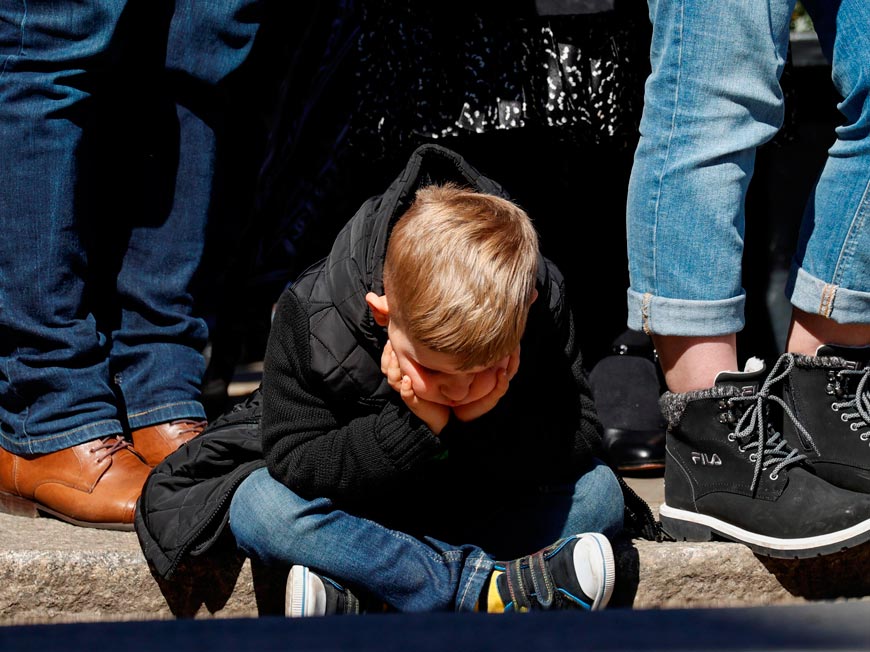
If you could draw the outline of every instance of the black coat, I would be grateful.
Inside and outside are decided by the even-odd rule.
[[[161,577],[169,578],[187,555],[197,555],[206,552],[225,530],[230,499],[235,489],[248,474],[265,465],[258,428],[263,409],[259,388],[244,401],[211,423],[204,432],[170,455],[151,472],[146,481],[135,512],[135,529],[145,557]]]

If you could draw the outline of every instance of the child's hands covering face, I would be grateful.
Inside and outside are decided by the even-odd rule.
[[[496,364],[496,384],[491,392],[477,400],[467,404],[454,407],[453,412],[460,421],[471,421],[490,411],[506,393],[510,382],[518,371],[520,359],[520,346],[507,357]]]
[[[411,411],[427,424],[435,434],[439,434],[449,419],[451,409],[460,421],[471,421],[490,411],[507,392],[510,380],[517,374],[520,358],[520,348],[488,368],[473,372],[434,372],[406,359],[404,364],[409,365],[409,373],[413,373],[426,391],[437,396],[437,400],[424,399],[419,390],[415,391],[414,382],[409,374],[404,373],[398,356],[389,339],[382,354],[381,369],[391,387],[400,394]],[[460,401],[450,401],[443,393],[449,391],[459,391],[464,394],[471,394],[464,403]],[[435,392],[432,387],[442,387],[442,393]]]
[[[387,379],[390,386],[399,393],[408,408],[430,428],[434,434],[438,435],[447,423],[450,415],[450,407],[423,399],[417,396],[413,389],[411,378],[403,374],[400,368],[398,360],[390,342],[388,340],[382,353],[381,369]]]

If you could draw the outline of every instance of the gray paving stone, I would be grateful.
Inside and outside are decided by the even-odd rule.
[[[135,533],[78,528],[50,518],[30,519],[0,514],[0,625],[10,624],[227,617],[250,617],[280,609],[282,578],[258,577],[255,590],[254,574],[248,561],[195,577],[182,575],[177,583],[158,583],[144,560]],[[801,562],[758,557],[743,545],[724,543],[658,543],[638,540],[616,542],[618,580],[611,608],[653,609],[731,607],[796,604],[817,601],[865,600],[870,593],[870,546]],[[629,479],[629,483],[657,512],[663,497],[662,479]]]
[[[28,519],[0,514],[0,625],[16,624],[165,619],[180,617],[254,617],[270,603],[255,589],[250,563],[223,569],[221,575],[202,577],[181,584],[161,587],[152,575],[140,551],[135,533],[106,531],[74,527],[53,519]],[[657,543],[645,541],[621,541],[615,547],[619,572],[612,608],[655,609],[725,607],[798,604],[813,601],[865,600],[870,593],[870,546],[801,562],[759,558],[742,545],[726,543]],[[276,600],[275,590],[280,591],[281,578],[273,578],[274,584],[265,593]]]

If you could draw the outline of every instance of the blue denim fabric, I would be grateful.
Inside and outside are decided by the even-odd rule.
[[[199,400],[207,326],[193,314],[189,286],[200,261],[212,195],[221,82],[247,59],[258,25],[251,10],[258,0],[223,0],[219,2],[90,0],[65,2],[7,0],[0,5],[0,240],[0,445],[17,454],[51,452],[103,436],[121,433],[124,420],[135,429],[181,417],[202,418],[205,414]],[[168,107],[137,123],[133,118],[123,128],[177,135],[177,151],[162,160],[151,151],[133,153],[164,167],[154,178],[131,169],[123,193],[104,185],[124,176],[112,167],[129,152],[96,150],[94,143],[116,141],[118,149],[143,141],[100,131],[122,123],[99,118],[106,106],[141,117],[144,104]],[[131,52],[130,42],[155,44],[161,59],[148,62],[141,52]],[[120,79],[137,92],[130,105],[119,105],[115,96]],[[103,257],[119,259],[110,278],[99,278]],[[124,200],[105,209],[109,193]],[[127,414],[122,413],[115,391],[120,390]],[[161,175],[170,179],[164,185],[151,183]],[[164,117],[167,123],[149,124]]]
[[[651,48],[652,71],[645,88],[645,104],[629,187],[627,217],[630,288],[628,292],[629,328],[667,335],[724,335],[743,329],[745,298],[741,277],[745,220],[744,199],[754,168],[756,149],[775,135],[784,117],[783,96],[779,83],[788,49],[789,23],[795,0],[773,0],[766,2],[679,0],[648,0],[653,29]],[[807,211],[787,293],[795,306],[842,321],[870,322],[870,233],[867,221],[870,170],[867,97],[870,50],[866,28],[870,10],[863,0],[806,2],[826,51],[833,56],[833,79],[846,99],[840,107],[846,119]]]
[[[624,505],[621,489],[612,471],[599,461],[572,486],[551,489],[526,496],[525,500],[487,505],[476,499],[444,507],[458,520],[468,522],[468,540],[462,544],[445,543],[434,536],[416,537],[336,508],[328,498],[305,500],[271,477],[266,469],[257,470],[238,487],[230,506],[230,526],[240,548],[250,557],[276,567],[304,564],[339,582],[362,588],[378,599],[403,612],[445,611],[473,611],[484,583],[491,572],[495,558],[503,561],[532,553],[562,537],[593,530],[611,536],[621,531]]]
[[[843,98],[839,108],[844,117],[844,124],[837,128],[837,136],[807,206],[801,229],[801,235],[786,292],[793,304],[804,311],[825,316],[842,323],[870,323],[870,35],[867,28],[870,23],[870,5],[864,0],[805,0],[804,4],[811,13],[824,52],[832,63],[834,84]]]

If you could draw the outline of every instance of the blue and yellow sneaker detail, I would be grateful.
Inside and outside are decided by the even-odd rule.
[[[612,547],[608,539],[601,533],[584,533],[559,540],[534,554],[507,562],[497,562],[485,592],[486,612],[527,612],[533,610],[567,609],[598,610],[606,607],[613,593],[616,573]]]

